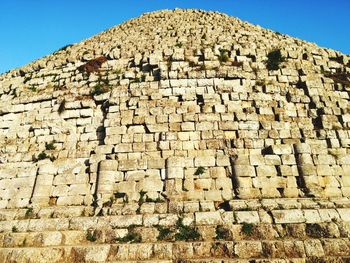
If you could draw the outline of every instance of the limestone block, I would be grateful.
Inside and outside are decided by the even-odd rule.
[[[128,143],[119,143],[121,144],[117,144],[114,149],[114,152],[119,153],[123,153],[132,152],[132,144]]]
[[[247,121],[243,122],[239,122],[238,127],[241,130],[258,130],[259,128],[259,122],[257,121]]]
[[[69,226],[70,222],[68,218],[53,218],[55,219],[49,218],[51,219],[33,219],[29,220],[29,223],[27,231],[39,232],[44,231],[63,231],[69,229]]]
[[[217,178],[215,181],[215,188],[218,190],[222,190],[226,189],[227,190],[231,190],[233,188],[232,183],[232,182],[231,178],[224,177],[222,178]]]
[[[307,177],[308,178],[314,176],[318,175],[317,174],[316,166],[309,164],[305,164],[301,166],[300,167],[301,173],[302,175]],[[318,185],[318,182],[317,183]]]
[[[322,222],[330,222],[334,220],[339,220],[340,218],[340,216],[337,210],[335,209],[319,209],[318,211],[320,215]]]
[[[222,224],[222,219],[219,211],[214,211],[216,212],[196,212],[195,215],[195,219],[196,225],[217,225]]]
[[[51,195],[52,189],[52,185],[36,185],[33,192],[33,196],[38,197],[47,197]]]
[[[281,197],[281,194],[280,193],[276,188],[268,187],[266,185],[261,189],[261,193],[262,197],[267,198],[276,198]]]
[[[234,253],[240,258],[247,258],[245,259],[254,258],[260,258],[263,252],[262,247],[262,245],[260,241],[240,241],[236,243],[234,249]]]
[[[146,172],[142,170],[137,170],[135,171],[130,171],[126,172],[125,176],[125,180],[130,181],[138,181],[145,178],[146,174]]]
[[[217,156],[216,159],[216,165],[219,166],[230,166],[230,160],[228,156],[223,155],[221,156]]]
[[[306,221],[304,222],[309,223],[321,223],[322,221],[320,216],[318,210],[314,209],[306,209],[308,210],[303,210],[304,216]]]
[[[52,231],[48,232],[43,232],[41,236],[41,244],[44,246],[57,246],[61,244],[62,240],[62,233],[57,231]]]
[[[0,209],[2,209],[6,208],[9,202],[7,201],[9,200],[0,200]]]
[[[180,167],[170,167],[166,169],[167,173],[167,178],[170,179],[178,178],[181,179],[184,177],[184,168]]]
[[[311,239],[304,242],[306,255],[309,257],[315,257],[319,258],[320,257],[324,257],[324,251],[320,240],[315,239]]]
[[[235,211],[234,214],[236,219],[238,223],[248,223],[255,224],[260,223],[260,220],[259,215],[257,211]]]
[[[194,162],[195,167],[206,167],[215,166],[215,157],[213,156],[198,156],[200,157],[195,157]]]
[[[242,199],[250,199],[259,198],[261,196],[261,192],[260,189],[254,188],[247,188],[239,187],[237,190],[238,196]]]
[[[249,156],[248,154],[239,154],[235,160],[235,165],[248,165],[249,167],[250,163]]]
[[[168,169],[170,167],[185,167],[185,158],[181,157],[169,157],[167,160],[167,165]]]
[[[239,177],[238,179],[237,177],[238,185],[241,188],[251,188],[252,186],[252,178],[250,177]]]
[[[350,222],[350,209],[348,208],[338,208],[337,211],[339,214],[341,219],[345,222]]]
[[[139,192],[143,191],[148,192],[162,192],[163,190],[164,185],[163,181],[159,178],[160,179],[154,178],[146,178],[144,179],[143,179],[139,182],[137,184],[136,190]]]
[[[120,160],[119,163],[118,170],[121,171],[128,171],[137,170],[139,166],[138,160],[136,159],[132,160]]]
[[[165,167],[165,159],[159,158],[152,158],[147,160],[147,164],[149,169],[164,169]]]
[[[256,154],[251,154],[253,155],[249,155],[250,165],[264,165],[265,163],[265,161],[264,156]]]
[[[38,173],[39,175],[42,174],[52,175],[57,173],[58,169],[54,164],[50,162],[51,163],[45,163],[40,165],[39,168]]]
[[[87,109],[81,109],[80,112],[80,116],[83,117],[92,117],[93,115],[93,110],[89,108]]]
[[[117,192],[124,193],[128,193],[137,191],[136,190],[136,182],[134,181],[125,181],[121,182],[117,183],[117,184],[116,188]]]
[[[89,194],[90,192],[90,185],[86,184],[72,184],[74,185],[70,185],[69,188],[68,196],[85,195]]]
[[[272,177],[277,176],[277,172],[275,166],[269,165],[260,165],[256,167],[256,172],[258,177]]]
[[[98,176],[99,178],[99,183],[106,184],[113,184],[114,182],[118,182],[123,180],[124,178],[124,176],[122,172],[114,171],[101,171]]]
[[[110,247],[109,245],[100,245],[98,246],[94,246],[90,247],[86,246],[80,247],[73,247],[72,252],[70,252],[77,256],[75,257],[81,258],[85,262],[105,262],[107,259],[109,253]]]
[[[287,154],[292,154],[292,149],[291,145],[281,144],[277,145],[272,145],[271,147],[271,151],[273,154],[280,155],[285,154],[289,155]]]
[[[12,178],[8,187],[8,188],[13,189],[17,189],[21,188],[21,192],[22,191],[27,187],[28,187],[32,188],[34,185],[35,177],[33,176],[31,177],[24,177]],[[49,178],[51,177],[49,176],[48,176]]]
[[[162,124],[146,124],[147,128],[151,133],[162,132],[167,132],[169,129],[168,124],[166,123]]]
[[[53,186],[52,192],[52,196],[66,196],[68,195],[68,191],[69,187],[68,185],[59,185],[54,187]]]
[[[191,213],[198,212],[199,210],[199,202],[185,202],[184,205],[184,212],[187,213]]]
[[[62,196],[58,197],[57,202],[57,206],[66,206],[79,205],[83,205],[84,203],[84,196],[82,195],[76,195],[74,196]]]
[[[345,155],[337,158],[337,163],[341,165],[350,165],[350,155]],[[350,148],[349,146],[348,148]]]
[[[231,131],[238,130],[238,122],[232,121],[226,121],[224,122],[219,122],[219,129],[222,130],[227,131]]]
[[[194,181],[194,188],[197,190],[201,190],[206,189],[208,190],[212,188],[212,179],[197,179],[195,180]]]
[[[288,210],[275,210],[271,211],[276,224],[291,223],[304,223],[305,221],[304,214],[303,216],[302,210],[295,209],[292,209]]]
[[[117,171],[118,167],[118,161],[114,160],[104,160],[100,162],[99,167],[99,171]]]
[[[281,155],[281,158],[283,165],[296,165],[296,160],[294,155],[290,154],[285,154]]]
[[[221,201],[223,200],[221,191],[219,190],[211,190],[207,191],[204,191],[204,199],[210,201]]]
[[[106,130],[106,136],[117,135],[122,134],[126,134],[127,130],[127,127],[125,126],[116,126],[112,127],[107,127]]]

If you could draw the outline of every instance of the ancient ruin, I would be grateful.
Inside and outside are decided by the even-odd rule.
[[[259,27],[221,13],[179,9],[148,13],[112,28],[80,43],[67,46],[26,66],[0,74],[0,262],[301,262],[350,262],[350,56]]]

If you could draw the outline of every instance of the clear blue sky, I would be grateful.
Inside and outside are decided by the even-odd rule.
[[[26,64],[45,55],[49,54],[67,44],[78,42],[95,34],[131,18],[139,16],[144,12],[162,9],[187,8],[198,8],[223,12],[241,19],[273,30],[316,43],[321,46],[335,49],[350,54],[350,22],[349,18],[350,6],[350,0],[0,0],[0,38],[0,73]]]

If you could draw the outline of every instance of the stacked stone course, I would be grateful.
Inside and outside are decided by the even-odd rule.
[[[230,262],[243,262],[248,258],[256,259],[269,258],[292,260],[275,262],[312,262],[315,257],[349,261],[350,183],[350,64],[349,56],[255,26],[222,14],[195,10],[177,10],[149,13],[110,29],[80,43],[69,46],[19,69],[0,75],[0,222],[1,242],[0,257],[5,262],[14,262],[20,254],[24,260],[40,255],[43,262],[80,262],[157,260],[161,261],[190,260],[194,262],[215,262],[225,258]],[[185,243],[157,243],[158,226],[174,227],[181,217],[187,225],[195,225],[201,236],[201,240],[189,240]],[[280,50],[285,59],[278,70],[266,70],[267,53],[276,49]],[[136,230],[142,235],[143,244],[112,244]],[[215,244],[215,230],[220,224],[229,229],[231,239]],[[251,238],[240,230],[244,224],[256,224],[254,234]],[[86,235],[95,236],[99,245],[87,245]],[[261,236],[266,226],[271,236]],[[300,229],[301,235],[289,233]],[[55,251],[50,258],[45,251]],[[43,247],[36,250],[29,247]]]

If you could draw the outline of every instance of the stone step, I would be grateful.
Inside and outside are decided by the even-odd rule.
[[[315,210],[345,208],[350,208],[350,198],[329,198],[325,199],[317,198],[281,198],[277,199],[232,200],[220,204],[210,201],[188,201],[161,203],[146,202],[142,204],[140,209],[137,210],[139,203],[113,204],[109,207],[102,208],[102,215],[124,215],[145,214],[150,214],[146,206],[161,205],[166,208],[158,209],[152,214],[170,214],[204,212],[213,212],[221,208],[232,211],[252,211],[265,210],[265,211],[298,209],[303,210]],[[32,218],[61,218],[84,217],[89,217],[94,216],[95,212],[93,207],[85,206],[50,206],[52,207],[32,208],[4,209],[0,209],[0,221],[18,220]]]
[[[114,228],[104,225],[100,226],[96,225],[88,229],[70,230],[64,228],[57,230],[49,230],[31,229],[28,231],[20,231],[16,228],[12,227],[12,232],[8,231],[0,233],[0,247],[23,247],[32,246],[36,247],[62,245],[72,245],[89,244],[93,242],[96,244],[110,244],[130,242],[156,242],[186,240],[193,240],[214,242],[223,240],[228,241],[244,241],[248,240],[252,241],[256,240],[261,241],[300,240],[334,238],[350,238],[350,222],[346,223],[342,222],[339,223],[333,222],[317,224],[250,224],[246,223],[240,224],[213,225],[191,226],[186,226],[178,222],[167,227],[157,225],[148,227],[138,226],[132,226],[121,228]]]
[[[236,224],[212,225],[188,226],[178,221],[171,225],[165,226],[153,225],[148,227],[131,225],[118,228],[114,228],[109,225],[89,225],[89,228],[83,227],[78,227],[74,229],[70,229],[63,225],[59,228],[49,227],[43,224],[39,225],[34,228],[22,229],[10,225],[8,229],[0,234],[0,243],[1,247],[21,246],[25,243],[30,246],[38,246],[47,245],[46,242],[52,245],[69,244],[75,244],[70,242],[88,243],[86,241],[92,239],[99,243],[114,243],[119,239],[126,241],[135,239],[139,239],[145,242],[171,241],[182,240],[204,240],[208,241],[227,240],[270,240],[291,239],[306,240],[310,238],[350,238],[350,222],[333,222],[317,224],[248,224],[250,223]]]
[[[246,241],[240,241],[234,242],[230,241],[220,242],[185,242],[163,243],[121,244],[94,244],[63,246],[36,247],[4,248],[0,248],[0,256],[1,262],[124,262],[122,261],[137,262],[145,261],[154,262],[208,262],[202,260],[215,260],[211,262],[219,262],[216,260],[229,260],[225,262],[244,262],[243,260],[265,259],[269,260],[274,259],[276,263],[278,259],[299,259],[296,262],[320,262],[307,260],[319,258],[340,259],[349,260],[350,250],[350,244],[348,239],[311,239],[303,241],[295,241],[289,240],[274,242]],[[294,261],[281,261],[284,262],[292,262]]]
[[[99,227],[124,228],[131,226],[143,226],[147,227],[160,225],[165,227],[174,226],[181,217],[185,224],[193,224],[197,226],[209,225],[238,224],[248,223],[251,224],[269,224],[273,223],[278,224],[316,224],[343,221],[342,222],[346,223],[350,222],[350,208],[339,208],[337,209],[307,209],[303,210],[297,209],[265,211],[266,210],[252,211],[226,211],[220,210],[212,212],[203,212],[176,214],[146,214],[126,215],[104,216],[80,217],[64,218],[25,218],[17,220],[0,221],[0,232],[12,232],[14,227],[20,232],[35,231],[41,231],[82,230]]]

